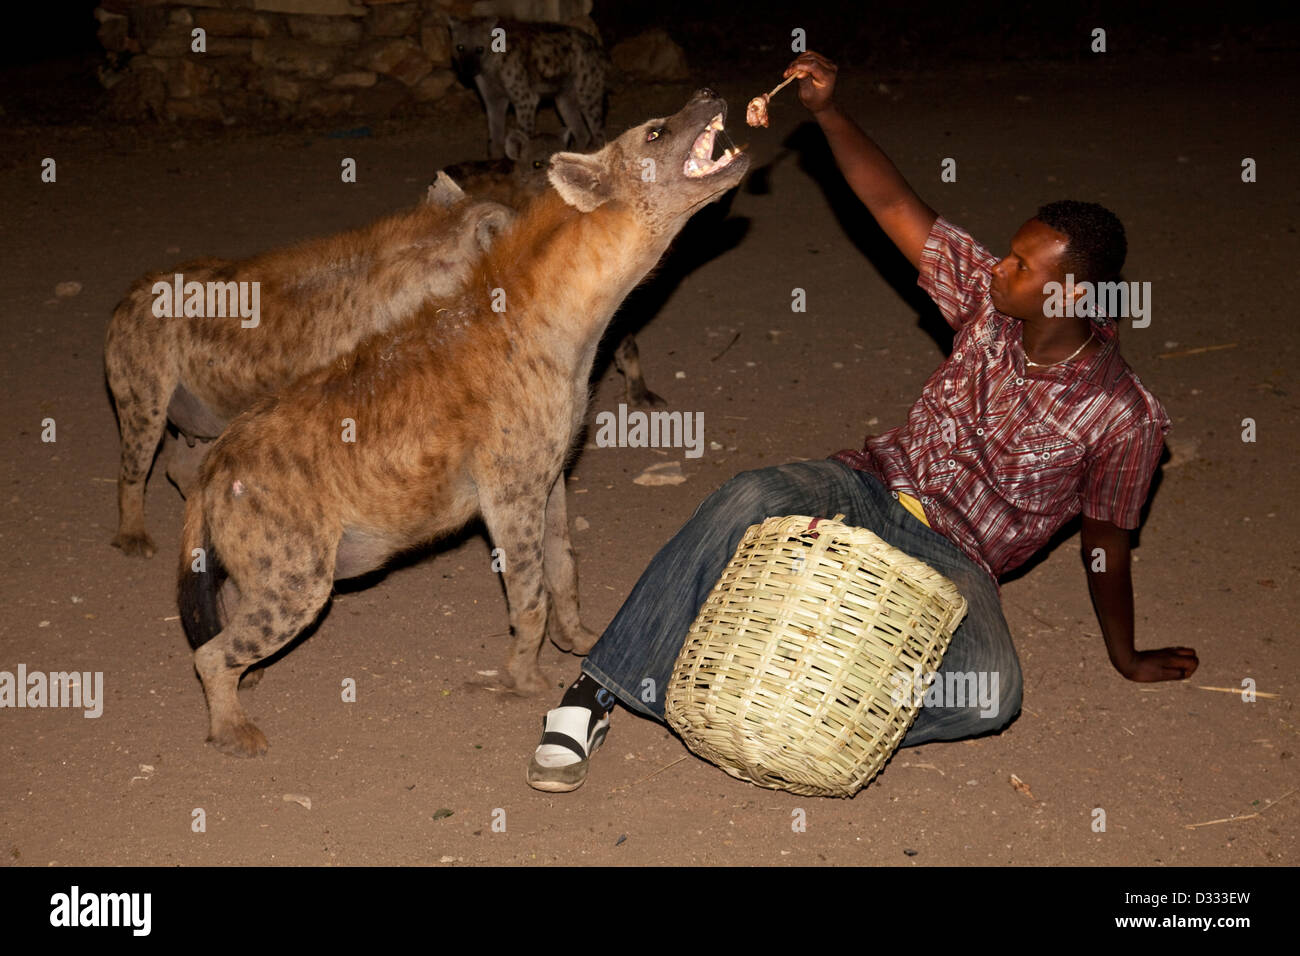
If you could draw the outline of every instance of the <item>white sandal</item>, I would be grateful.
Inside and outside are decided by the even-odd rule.
[[[564,706],[548,712],[544,720],[542,738],[528,766],[527,781],[534,789],[550,792],[567,792],[578,789],[586,779],[591,754],[602,744],[608,732],[610,721],[609,713],[605,713],[598,718],[595,713],[586,707]]]

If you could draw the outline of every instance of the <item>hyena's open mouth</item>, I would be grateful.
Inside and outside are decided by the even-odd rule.
[[[685,162],[683,171],[685,176],[695,178],[704,177],[718,172],[730,164],[742,152],[741,148],[737,148],[724,130],[722,113],[717,113],[693,143],[690,155]],[[715,155],[718,147],[725,146],[717,141],[719,132],[726,145],[720,155]]]

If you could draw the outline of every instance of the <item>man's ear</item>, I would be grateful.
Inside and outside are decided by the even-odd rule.
[[[564,201],[582,212],[590,212],[606,202],[611,196],[609,176],[601,154],[584,154],[568,152],[560,152],[551,157],[548,178]]]

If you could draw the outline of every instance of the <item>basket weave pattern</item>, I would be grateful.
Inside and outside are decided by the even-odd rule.
[[[953,632],[968,608],[956,586],[930,567],[887,544],[870,531],[823,519],[777,516],[750,527],[690,629],[674,669],[666,697],[666,719],[691,750],[742,780],[806,795],[852,796],[881,769],[914,721],[918,708],[912,680],[938,670]]]

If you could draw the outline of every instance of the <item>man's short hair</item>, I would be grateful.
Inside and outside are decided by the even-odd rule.
[[[1035,218],[1068,237],[1068,244],[1062,256],[1063,272],[1072,273],[1077,281],[1096,283],[1117,280],[1126,257],[1127,245],[1123,225],[1115,214],[1099,204],[1072,200],[1060,200],[1040,207]]]

